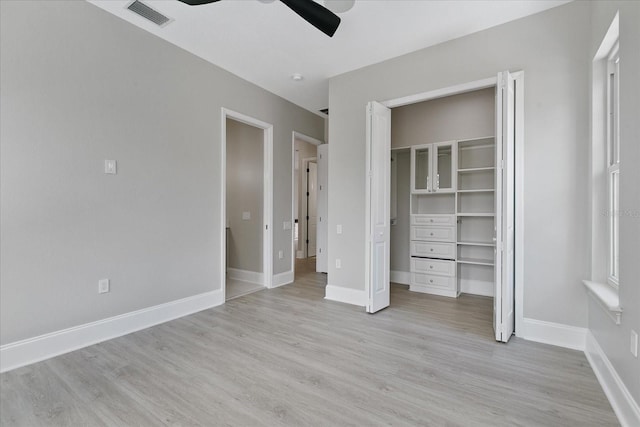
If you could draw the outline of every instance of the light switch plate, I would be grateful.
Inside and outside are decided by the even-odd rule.
[[[107,293],[110,291],[110,283],[109,279],[100,279],[98,283],[98,294]]]
[[[630,349],[630,350],[634,357],[638,358],[638,334],[636,331],[632,330],[631,329]]]
[[[284,255],[283,250],[279,250],[278,254],[278,258],[281,259],[283,259]]]
[[[342,234],[343,232],[343,228],[341,224],[339,224],[336,226],[336,230],[337,234]]]
[[[104,169],[104,173],[107,174],[117,174],[117,164],[116,160],[105,160]]]
[[[291,230],[292,226],[290,221],[284,221],[283,224],[283,230]]]
[[[336,269],[340,269],[341,267],[341,259],[336,259],[335,262]]]
[[[242,213],[242,220],[250,220],[251,218],[251,213],[248,211],[246,211]]]

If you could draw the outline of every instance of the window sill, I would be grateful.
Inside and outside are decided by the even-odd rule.
[[[618,291],[611,286],[607,284],[584,280],[583,283],[589,293],[607,313],[618,326],[620,323],[620,318],[622,313],[622,309],[619,304],[619,296]]]

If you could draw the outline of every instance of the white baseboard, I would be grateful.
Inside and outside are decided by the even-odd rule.
[[[293,283],[294,279],[294,271],[285,271],[287,272],[280,273],[273,276],[272,287],[273,288],[274,288],[288,284]]]
[[[554,345],[567,348],[584,351],[586,340],[587,329],[578,327],[528,318],[523,318],[523,332],[517,335],[525,339],[537,342]]]
[[[586,337],[586,345],[585,354],[601,386],[620,422],[623,427],[640,426],[640,408],[612,365],[608,358],[591,332],[589,330]]]
[[[181,299],[108,318],[4,345],[0,347],[0,372],[4,372],[44,360],[111,339],[210,308],[220,305],[224,303],[222,289]]]
[[[244,270],[233,268],[227,268],[227,277],[231,279],[243,281],[263,285],[264,287],[264,275],[263,273]]]
[[[366,295],[364,290],[359,290],[338,286],[330,285],[326,285],[325,292],[325,299],[364,307],[366,304]]]
[[[409,285],[410,283],[410,278],[411,274],[410,272],[391,270],[390,273],[390,280],[391,282],[405,285]]]

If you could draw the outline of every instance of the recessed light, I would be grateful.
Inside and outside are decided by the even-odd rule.
[[[295,81],[302,81],[304,78],[302,74],[298,73],[295,73],[291,75],[291,79]]]

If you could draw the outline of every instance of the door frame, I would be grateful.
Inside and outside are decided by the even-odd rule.
[[[515,152],[515,183],[514,187],[515,195],[515,258],[514,262],[515,276],[514,296],[515,300],[515,334],[519,337],[523,336],[524,304],[524,290],[523,286],[524,276],[524,148],[524,71],[519,70],[511,73],[516,83],[516,96],[515,101],[516,119]],[[477,90],[498,86],[497,71],[495,76],[402,97],[379,102],[389,108],[394,108]],[[371,216],[370,206],[365,212],[365,223],[369,223]],[[365,294],[369,295],[370,290],[368,281],[365,281]],[[370,200],[369,188],[366,189],[365,200]]]
[[[221,235],[220,254],[221,264],[220,281],[222,289],[222,300],[226,301],[226,223],[226,171],[227,133],[226,120],[231,119],[263,130],[263,222],[264,226],[263,245],[263,285],[267,288],[272,288],[273,282],[273,194],[273,125],[241,113],[222,107],[221,112],[221,128],[220,189],[220,221],[219,228]]]
[[[295,193],[295,180],[296,176],[295,171],[296,158],[295,151],[295,143],[296,139],[318,146],[324,144],[324,142],[320,140],[301,133],[294,130],[292,133],[291,146],[291,152],[292,156],[291,165],[291,216],[292,220],[291,241],[291,270],[295,275],[295,261],[296,257],[295,236],[293,228],[295,223],[295,200],[296,202]]]

